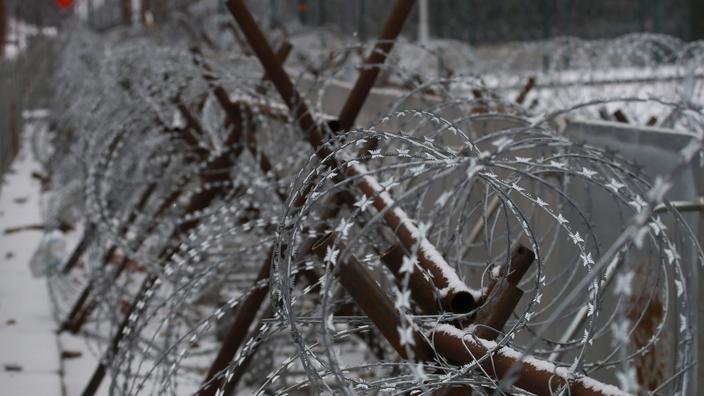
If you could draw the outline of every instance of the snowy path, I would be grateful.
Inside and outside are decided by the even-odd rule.
[[[52,308],[45,277],[36,278],[30,273],[29,262],[42,236],[42,231],[28,230],[5,235],[6,228],[41,223],[39,200],[40,194],[39,182],[31,178],[31,172],[40,168],[33,159],[28,144],[24,144],[10,171],[6,174],[0,192],[0,365],[0,394],[7,396],[34,395],[44,395],[49,396],[62,394],[60,353],[57,338],[54,331],[56,326],[52,314]]]

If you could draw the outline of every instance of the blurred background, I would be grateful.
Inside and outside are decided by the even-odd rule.
[[[438,42],[459,41],[493,55],[511,48],[507,43],[550,39],[555,37],[572,36],[587,39],[605,39],[635,32],[663,34],[686,41],[704,38],[704,2],[696,0],[602,0],[595,1],[559,0],[509,0],[489,2],[476,0],[444,0],[431,2],[419,2],[402,34],[408,41]],[[80,20],[97,32],[147,29],[171,23],[192,11],[193,6],[222,14],[223,23],[230,24],[224,2],[220,0],[189,1],[182,0],[0,0],[0,114],[6,115],[0,119],[0,175],[5,170],[17,151],[22,111],[31,108],[41,108],[43,99],[49,97],[44,79],[51,69],[52,53],[56,46],[51,41],[62,27]],[[318,28],[363,40],[371,38],[379,31],[385,14],[392,4],[391,0],[263,0],[248,2],[269,29],[283,29],[288,34]],[[190,25],[198,26],[192,19]]]

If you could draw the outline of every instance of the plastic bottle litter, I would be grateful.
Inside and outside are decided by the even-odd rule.
[[[44,234],[37,249],[33,255],[30,262],[30,269],[34,277],[39,277],[44,276],[48,273],[56,272],[60,267],[66,254],[66,242],[63,234],[57,230],[53,230]]]

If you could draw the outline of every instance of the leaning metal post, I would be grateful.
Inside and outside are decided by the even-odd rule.
[[[378,64],[384,61],[403,25],[414,2],[405,0],[397,2],[395,7],[380,36],[379,42],[368,59],[366,64]],[[360,110],[379,72],[379,67],[371,67],[363,70],[340,115],[349,125],[343,129],[349,129]],[[225,367],[227,363],[234,355],[242,340],[235,343],[228,340],[221,348],[206,378],[206,383]],[[289,78],[279,73],[271,74],[271,71],[265,68],[267,77],[271,76],[277,88],[283,96],[285,92],[288,97],[297,96],[292,84],[286,82]],[[245,332],[254,318],[246,315],[240,317],[239,313],[229,332],[238,334],[243,327]],[[304,130],[310,130],[315,124],[309,112],[303,107],[300,114],[306,120],[301,120],[304,124]],[[217,97],[226,111],[233,107],[224,91],[218,87]],[[290,45],[284,45],[273,62],[280,65],[290,49]],[[203,396],[214,394],[218,386],[211,384],[199,394]],[[260,48],[260,56],[270,60],[272,54],[267,52],[267,48]],[[263,156],[260,164],[263,170],[271,167]],[[322,138],[322,134],[312,137],[317,141],[314,146],[319,145]],[[264,42],[263,37],[258,38]],[[222,381],[215,381],[219,384]],[[275,81],[279,81],[278,86]]]
[[[306,139],[316,150],[316,154],[321,158],[327,158],[331,153],[330,148],[323,146],[323,134],[282,66],[278,63],[264,35],[242,0],[230,0],[227,4],[231,13],[236,20],[280,95],[303,131]],[[468,292],[461,289],[455,291],[450,287],[453,280],[449,278],[455,271],[446,271],[449,265],[434,255],[434,248],[424,237],[416,241],[414,228],[402,221],[404,213],[396,207],[391,199],[372,177],[368,176],[363,168],[358,165],[347,167],[348,176],[357,176],[360,190],[367,196],[374,199],[374,205],[378,211],[385,213],[385,220],[394,229],[401,242],[409,249],[417,243],[420,244],[419,263],[436,276],[441,282],[435,286],[440,288],[447,287],[447,296],[459,292],[467,292],[468,298],[462,298],[463,305],[474,306],[475,301]],[[481,357],[492,363],[499,361],[499,365],[491,366],[488,372],[498,379],[507,374],[517,363],[516,357],[486,357],[490,349],[481,342],[472,343],[465,340],[463,331],[447,325],[460,334],[444,331],[434,331],[429,334],[436,351],[456,364],[468,364]],[[537,394],[549,394],[555,387],[567,386],[574,395],[601,395],[606,393],[599,390],[609,387],[588,378],[567,381],[551,372],[522,365],[519,370],[516,385]],[[374,309],[384,310],[383,302],[389,298],[372,281],[364,296],[348,288],[350,294],[381,330],[387,340],[404,356],[406,355],[396,340],[398,333],[392,334],[389,324],[382,320],[377,323],[372,316],[379,319],[380,315]],[[352,264],[343,263],[338,275],[343,286],[351,280],[342,277],[349,276],[357,283],[364,282],[363,275],[351,259]],[[380,307],[371,306],[364,298],[374,292],[379,292],[375,298]],[[319,256],[323,245],[331,242],[329,234],[325,239],[313,247]],[[396,316],[395,308],[391,307],[392,312],[385,313],[392,319]],[[336,166],[336,161],[328,159],[329,165]],[[349,106],[353,108],[361,109],[361,105]],[[474,348],[466,348],[469,344]]]
[[[388,195],[373,177],[365,175],[362,165],[346,167],[347,175],[353,177],[357,176],[359,180],[358,186],[364,195],[373,199],[375,208],[384,213],[384,218],[407,250],[412,251],[415,244],[419,244],[418,255],[419,264],[432,273],[437,275],[434,279],[435,286],[439,289],[444,289],[444,305],[451,308],[454,312],[468,312],[476,306],[474,299],[468,288],[459,279],[454,269],[442,257],[426,238],[415,239],[417,231],[413,225],[403,221],[407,216],[401,208],[395,207],[391,199],[385,199]],[[228,4],[229,10],[238,23],[269,77],[305,135],[305,139],[312,145],[317,156],[325,161],[331,167],[337,167],[337,161],[330,156],[332,150],[323,143],[323,133],[292,83],[288,75],[279,62],[276,61],[274,53],[247,7],[242,0],[230,0]],[[342,177],[338,176],[334,181],[339,182]]]

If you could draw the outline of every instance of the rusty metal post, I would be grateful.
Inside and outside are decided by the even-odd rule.
[[[515,102],[519,104],[523,104],[529,92],[534,88],[536,80],[535,77],[529,77],[525,85],[521,90],[517,96],[515,100]]]
[[[388,195],[373,177],[362,176],[358,186],[366,196],[372,198],[376,209],[385,213],[384,218],[389,226],[393,230],[406,249],[411,250],[418,243],[421,247],[418,251],[418,263],[434,275],[434,283],[443,293],[446,306],[454,312],[469,312],[475,307],[475,301],[469,290],[460,280],[454,270],[424,237],[417,241],[414,236],[415,232],[412,225],[402,220],[408,216],[399,208],[383,211],[394,205],[391,199],[383,199]],[[326,147],[321,147],[323,135],[280,63],[276,62],[275,56],[264,35],[246,6],[242,0],[228,0],[229,11],[237,21],[255,53],[284,101],[306,136],[306,140],[313,146],[319,159],[327,158],[326,164],[336,168],[336,162],[327,156],[332,152]],[[360,176],[365,173],[359,165],[346,167],[348,177]],[[343,176],[338,176],[335,180],[340,181]]]
[[[468,335],[453,326],[445,324],[431,330],[428,337],[434,349],[430,349],[424,338],[416,331],[414,351],[418,360],[425,361],[432,360],[435,352],[453,364],[460,365],[471,364],[483,358],[481,365],[487,374],[500,380],[510,373],[517,361],[516,355],[521,353],[504,347],[489,357],[489,352],[496,344],[491,341]],[[400,344],[397,331],[401,321],[398,313],[386,294],[379,289],[369,271],[352,256],[345,262],[339,260],[334,271],[341,284],[394,348],[402,357],[407,358],[404,348]],[[625,394],[613,386],[607,385],[588,377],[583,377],[568,381],[560,376],[557,369],[548,370],[549,363],[544,361],[529,360],[518,367],[514,384],[523,389],[541,396],[548,396],[561,386],[567,386],[572,396],[603,396],[617,394]],[[313,251],[322,259],[325,255],[327,250],[335,241],[335,233],[330,233],[313,246]],[[338,242],[338,249],[344,250],[344,245]]]
[[[411,273],[409,279],[409,287],[412,299],[425,314],[438,314],[441,310],[441,305],[439,299],[435,292],[435,287],[430,280],[425,277],[422,272],[416,270]],[[394,275],[399,286],[405,276],[398,271],[401,267],[403,258],[406,254],[402,246],[398,244],[379,254],[381,260]]]
[[[351,177],[359,177],[358,186],[365,196],[372,199],[372,204],[378,212],[383,213],[383,218],[396,235],[407,251],[413,251],[416,247],[418,264],[423,268],[431,273],[434,286],[442,293],[441,299],[444,309],[457,313],[467,313],[473,310],[476,305],[475,299],[466,286],[459,278],[454,269],[444,259],[431,243],[424,237],[417,236],[417,229],[405,219],[409,218],[400,208],[396,207],[394,201],[386,191],[370,176],[364,176],[367,172],[361,164],[347,166],[347,174]]]
[[[215,87],[214,92],[219,103],[230,119],[234,124],[232,130],[225,140],[225,144],[229,145],[233,144],[242,138],[242,129],[240,124],[243,118],[243,108],[240,106],[236,106],[230,101],[229,96],[223,88],[219,87]],[[208,170],[203,178],[207,182],[215,182],[227,180],[230,176],[225,173],[215,171],[226,168],[232,165],[233,158],[227,153],[222,153],[211,161],[208,165]],[[186,213],[191,213],[207,206],[220,191],[213,189],[211,190],[205,190],[193,196],[189,205],[186,210]],[[290,51],[290,44],[286,43],[279,50],[275,56],[278,62],[284,62]],[[267,157],[264,153],[260,153],[260,159],[259,164],[265,174],[271,170],[271,164]],[[256,158],[256,147],[248,145],[248,148]],[[191,227],[196,220],[182,223],[182,226]],[[241,152],[241,147],[236,150],[236,158]],[[262,78],[262,84],[267,78],[266,73]]]
[[[433,391],[432,396],[472,396],[475,394],[472,388],[468,386],[464,385],[450,385]]]
[[[510,262],[510,268],[506,272],[506,280],[511,284],[517,286],[520,281],[532,264],[535,259],[535,253],[531,250],[519,244],[513,251]]]
[[[273,51],[243,0],[228,0],[227,5],[231,13],[240,26],[251,48],[262,63],[265,71],[306,136],[307,141],[317,149],[322,143],[323,136],[299,93],[295,89],[289,77]]]
[[[6,40],[7,40],[6,36],[8,23],[7,11],[5,5],[5,0],[0,0],[0,59],[4,58],[5,52]]]
[[[225,146],[229,146],[238,142],[241,136],[241,129],[239,126],[242,121],[242,109],[246,105],[232,102],[226,90],[221,86],[215,84],[215,81],[210,74],[212,71],[205,62],[200,59],[203,55],[198,48],[191,48],[194,55],[194,62],[204,70],[203,76],[221,107],[226,113],[229,123],[234,125],[234,130],[229,134],[224,143]],[[289,56],[292,46],[287,40],[279,48],[275,55],[277,61],[283,64]],[[269,79],[267,72],[262,76],[261,83],[254,89],[259,93],[266,93],[266,88],[265,82]]]
[[[68,274],[76,265],[87,248],[91,243],[93,234],[92,229],[92,225],[88,225],[88,227],[84,231],[78,244],[74,248],[69,257],[64,264],[61,271],[62,274]]]
[[[401,345],[398,330],[402,323],[401,317],[388,296],[380,289],[369,270],[354,257],[350,256],[346,261],[338,260],[334,273],[340,283],[396,351],[405,359],[408,358],[405,346]],[[419,331],[415,330],[414,335],[415,344],[413,348],[416,360],[424,361],[432,359],[432,352]],[[328,248],[334,247],[336,236],[333,232],[323,237],[312,247],[312,251],[322,260],[325,256]],[[346,247],[339,240],[336,244],[341,251]]]
[[[322,143],[322,135],[320,131],[299,94],[295,89],[284,69],[275,61],[274,54],[265,37],[248,9],[242,0],[229,0],[227,4],[231,13],[240,26],[251,47],[269,75],[283,100],[293,113],[303,131],[308,134],[307,139],[316,149]],[[397,0],[373,50],[365,62],[366,66],[383,63],[411,10],[416,0]],[[346,131],[350,129],[363,105],[380,71],[378,67],[369,67],[361,72],[341,111],[338,121],[340,131]]]
[[[533,251],[519,244],[512,251],[509,268],[501,268],[500,276],[505,277],[501,280],[495,279],[489,286],[483,296],[483,300],[489,299],[493,294],[493,299],[488,302],[477,314],[476,323],[482,325],[477,327],[476,335],[482,338],[492,340],[498,337],[523,295],[523,291],[518,288],[518,284],[531,265],[535,258],[535,255]]]
[[[509,265],[510,271],[504,267],[500,268],[499,277],[505,277],[508,282],[515,286],[517,286],[520,281],[532,264],[535,258],[535,255],[533,251],[519,244],[512,251]],[[484,292],[482,297],[482,301],[486,300],[487,296],[492,292],[497,283],[497,279],[494,279],[488,286]]]
[[[318,150],[317,155],[324,155],[330,152],[326,149],[320,149],[322,135],[311,115],[282,67],[274,61],[273,52],[242,0],[229,0],[228,5],[230,11],[240,25],[252,48],[271,77],[276,88],[306,134],[306,139]],[[353,257],[345,262],[337,263],[341,267],[335,270],[341,283],[399,353],[404,356],[396,331],[400,318],[388,297],[380,290],[367,270]],[[448,279],[444,261],[438,258],[434,250],[423,252],[432,246],[424,239],[416,242],[412,227],[403,221],[404,214],[398,209],[384,212],[392,214],[386,218],[388,225],[397,230],[397,235],[406,248],[413,247],[417,242],[421,244],[419,264],[430,264],[427,269],[440,278],[438,287],[447,286],[446,295],[452,295],[451,284],[455,279]],[[467,341],[456,335],[449,337],[443,332],[433,332],[436,348],[460,364],[472,363],[474,356],[483,356],[489,350],[481,344],[470,353],[463,354]],[[350,176],[363,176],[359,186],[366,196],[374,198],[376,210],[382,210],[393,207],[393,203],[385,202],[382,198],[384,192],[372,178],[364,179],[363,173],[357,167],[347,171]],[[548,373],[547,382],[543,382],[546,371],[537,370],[535,374],[519,376],[519,382],[523,383],[528,390],[534,390],[539,394],[553,382],[554,373]],[[596,395],[602,393],[590,391],[580,380],[575,380],[576,385],[569,383],[570,389],[578,395]],[[506,374],[516,360],[505,359],[499,368],[493,368],[489,371],[497,377]],[[314,250],[319,255],[324,255],[325,249],[334,240],[334,236],[330,235],[315,245]],[[429,351],[420,350],[419,356],[428,355]],[[425,345],[422,339],[416,345]]]
[[[338,117],[339,127],[341,131],[346,131],[351,129],[367,98],[377,78],[380,71],[379,66],[373,66],[383,64],[393,47],[395,38],[397,38],[415,3],[415,0],[397,0],[395,3],[372,51],[364,63],[363,69],[360,73],[341,110]]]
[[[213,362],[204,382],[205,383],[212,381],[215,376],[224,369],[234,356],[242,342],[265,296],[267,289],[252,294],[247,298],[238,312],[235,320],[230,328],[229,334]],[[238,104],[232,103],[226,91],[221,86],[213,86],[214,93],[221,106],[226,112],[231,123],[235,124],[235,135],[239,138],[241,131],[237,126],[247,114],[243,114],[245,107]],[[233,390],[251,359],[251,355],[235,372],[231,381],[226,384],[226,395]],[[276,56],[279,63],[284,63],[291,49],[290,43],[286,42],[278,49]],[[215,381],[200,392],[200,396],[212,396],[222,385],[222,379]],[[264,153],[260,153],[260,169],[265,173],[272,169],[270,161],[265,157]],[[250,130],[247,148],[256,156],[257,152],[253,132]],[[265,272],[268,278],[271,262],[271,251],[270,256],[261,269],[260,276]],[[257,88],[257,92],[263,93],[266,87],[262,84]],[[267,80],[268,74],[264,74],[263,81]],[[286,197],[280,197],[283,201]]]
[[[223,395],[232,395],[239,382],[250,365],[259,345],[256,344],[244,360],[235,368],[229,381],[225,385]],[[264,318],[271,318],[273,315],[273,310],[270,305],[269,307],[265,309],[259,322],[255,326],[252,334],[249,335],[248,340],[256,337],[264,322]]]
[[[122,0],[122,6],[121,10],[122,14],[122,21],[125,26],[131,26],[132,24],[132,0]]]
[[[497,338],[519,302],[523,294],[522,290],[504,279],[495,287],[496,293],[493,299],[484,310],[477,315],[483,314],[480,319],[475,320],[477,327],[475,333],[478,337],[493,340]]]
[[[174,103],[179,112],[184,119],[187,127],[189,131],[187,133],[183,133],[183,137],[192,149],[197,150],[200,144],[199,138],[204,138],[207,134],[198,120],[184,103],[177,98]]]
[[[480,366],[489,376],[500,380],[512,371],[514,365],[519,366],[513,374],[513,384],[518,387],[534,394],[541,396],[554,395],[556,390],[563,386],[567,387],[569,396],[591,396],[628,395],[616,387],[605,384],[588,377],[583,377],[568,381],[559,374],[559,370],[550,363],[531,358],[519,364],[516,356],[521,356],[520,352],[504,347],[487,357],[489,352],[496,344],[491,341],[481,339],[448,325],[443,325],[431,332],[429,337],[437,353],[453,364],[458,365],[470,364],[482,359]]]
[[[292,44],[288,41],[284,41],[279,47],[275,54],[277,59],[282,66],[290,54],[292,48]],[[266,94],[267,86],[263,83],[270,79],[267,73],[262,78],[262,84],[256,87],[256,92],[260,94]]]
[[[133,302],[125,314],[109,347],[99,362],[86,387],[81,394],[81,396],[94,396],[106,374],[107,370],[107,361],[112,359],[117,352],[119,344],[124,336],[132,314],[137,308],[137,303],[145,297],[147,293],[155,284],[157,277],[153,275],[149,275],[143,282]]]
[[[265,286],[256,286],[260,282],[269,278],[271,269],[273,248],[269,253],[267,258],[263,264],[256,279],[255,284],[256,289],[249,294],[241,304],[237,310],[234,322],[230,327],[228,334],[215,359],[212,363],[203,384],[213,381],[207,387],[200,391],[199,396],[213,396],[222,385],[224,381],[224,378],[213,380],[218,373],[225,369],[232,359],[247,335],[260,307],[267,295],[269,288],[268,282]]]
[[[140,20],[142,25],[144,26],[148,26],[148,22],[147,15],[150,11],[150,6],[149,4],[150,0],[140,0]],[[152,17],[153,19],[153,14]]]
[[[486,305],[481,307],[473,317],[460,322],[463,327],[472,323],[476,324],[474,335],[487,340],[493,340],[497,338],[523,295],[523,291],[519,289],[517,285],[534,260],[535,256],[533,252],[519,244],[512,252],[509,266],[510,272],[505,268],[501,268],[499,275],[504,277],[492,280],[484,292],[480,304],[493,297]],[[471,387],[464,385],[443,387],[433,392],[433,396],[471,395]]]

